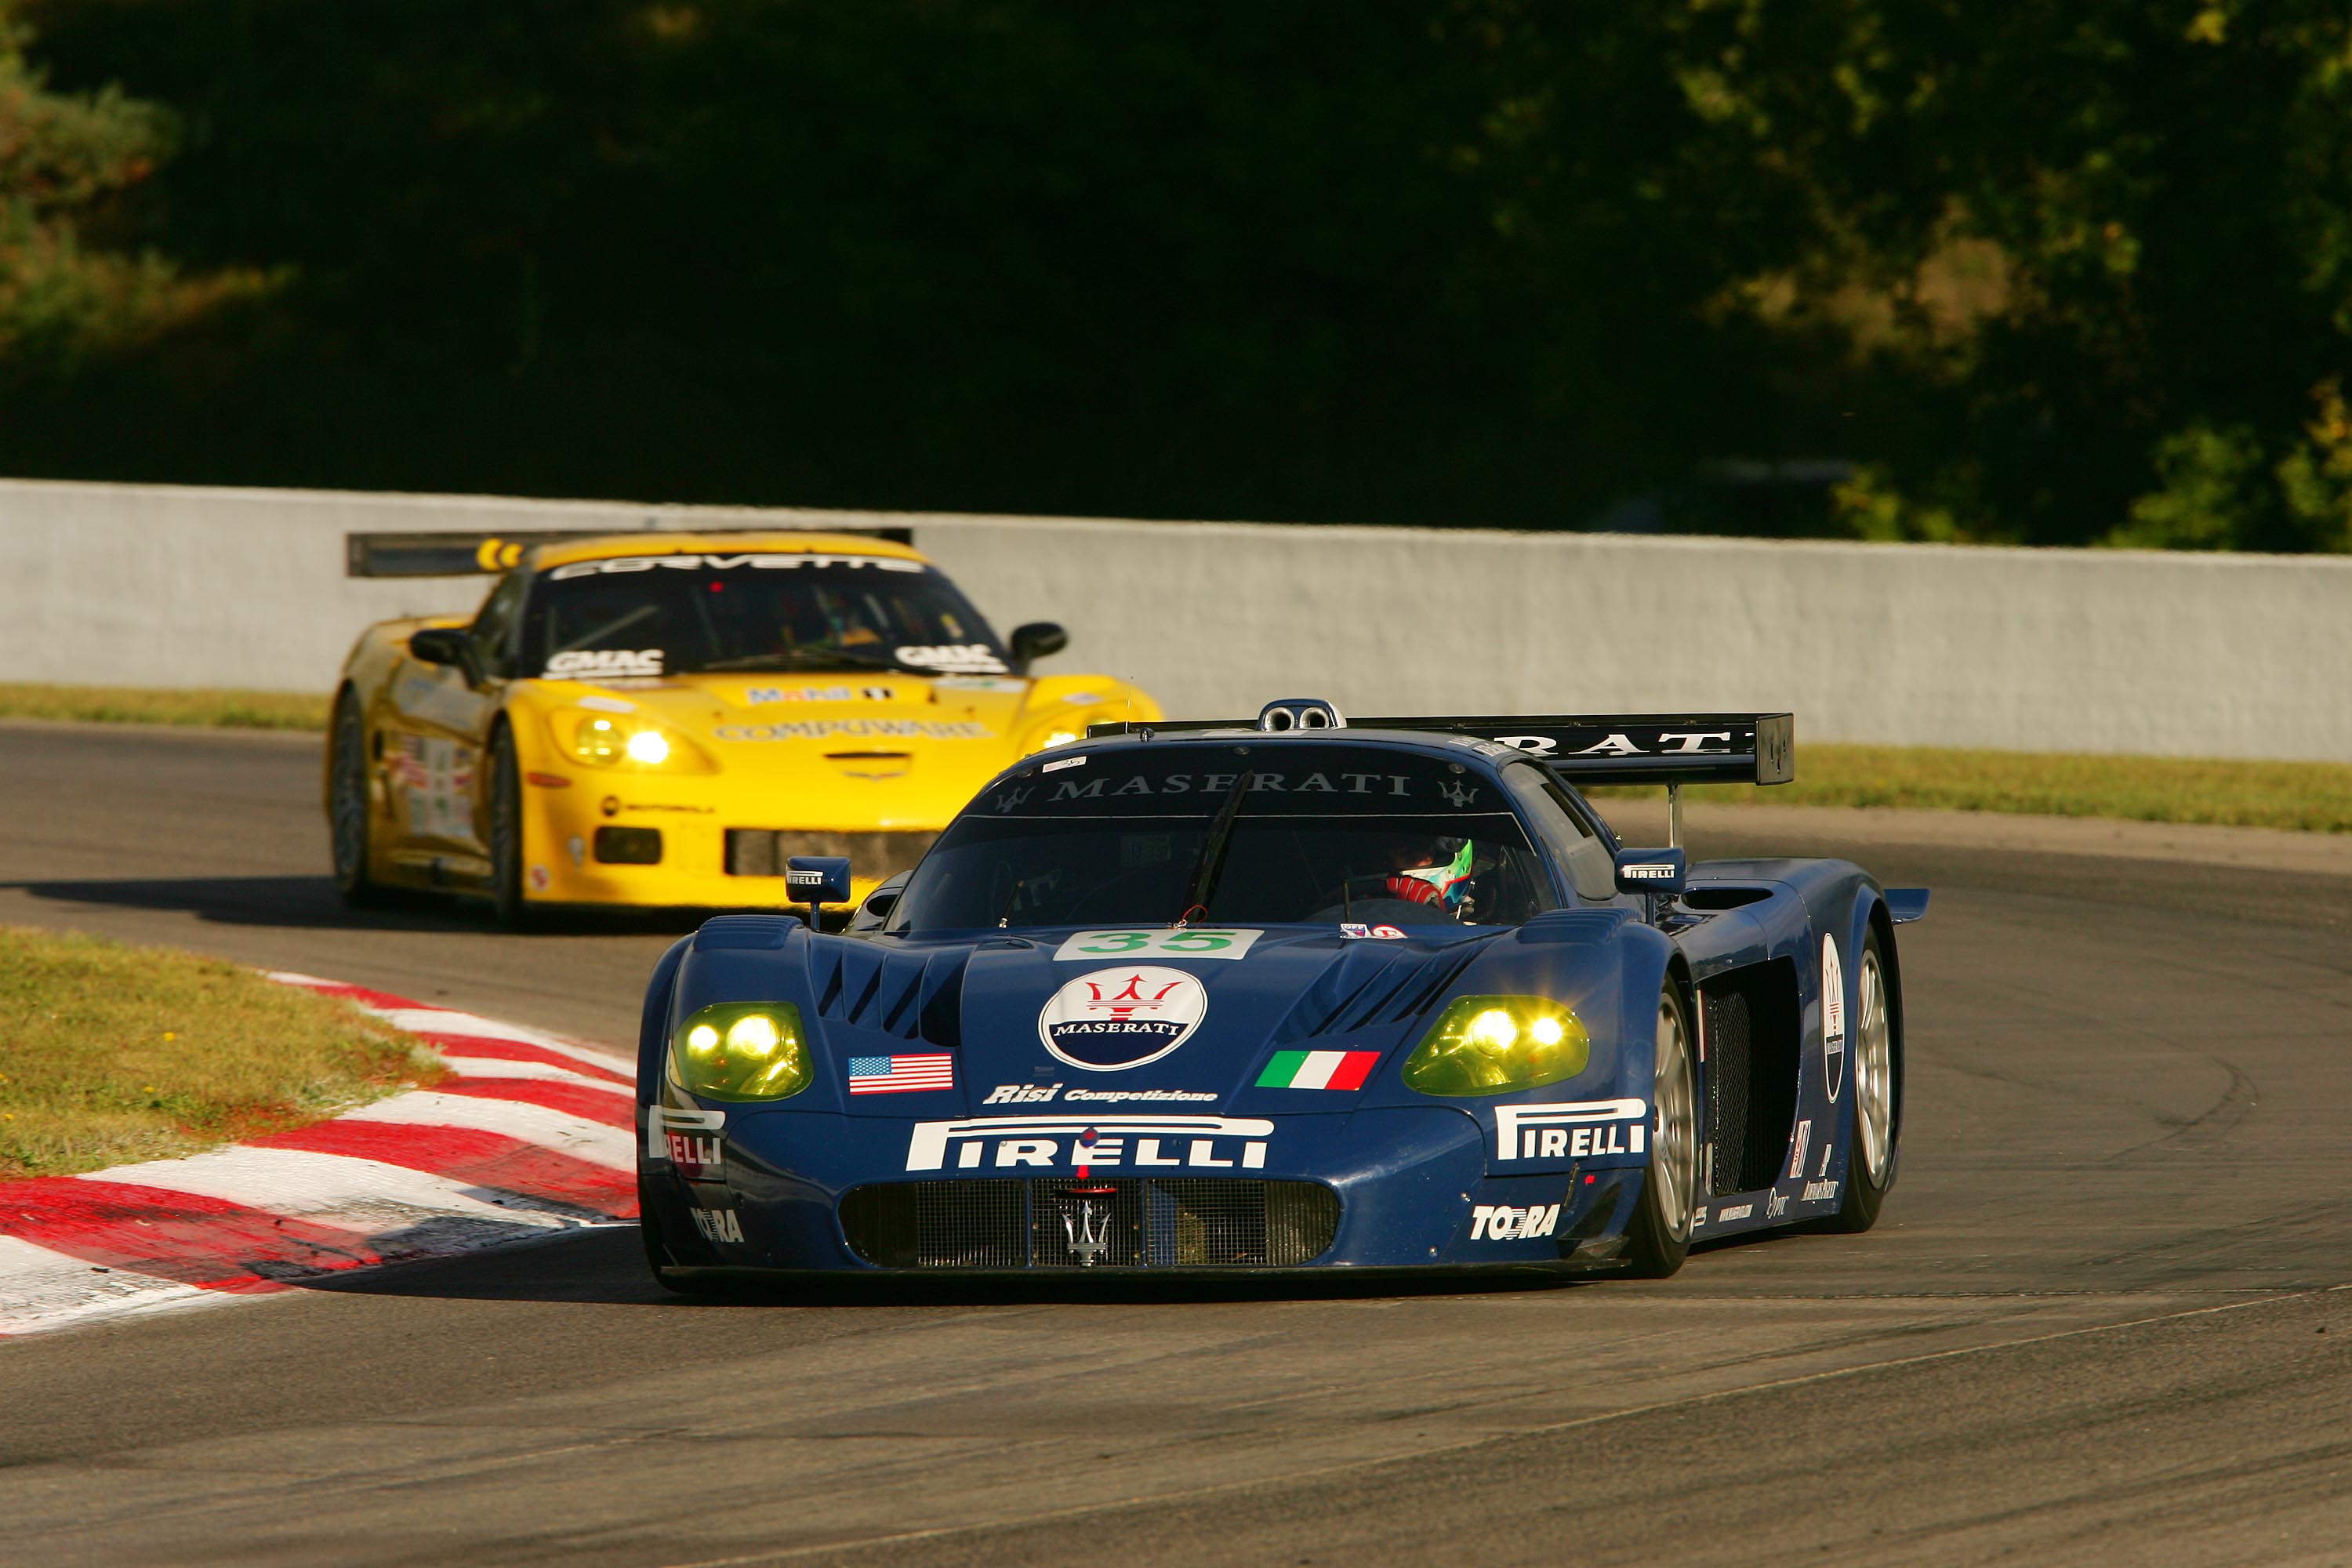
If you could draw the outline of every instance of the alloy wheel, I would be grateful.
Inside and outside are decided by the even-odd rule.
[[[1891,1024],[1886,1005],[1884,977],[1877,953],[1865,950],[1859,982],[1859,1025],[1855,1045],[1856,1138],[1863,1168],[1873,1185],[1884,1185],[1892,1142],[1892,1089]]]
[[[1681,1010],[1669,996],[1660,1002],[1657,1022],[1654,1082],[1654,1123],[1651,1170],[1661,1215],[1674,1240],[1679,1241],[1689,1234],[1696,1179],[1696,1117],[1688,1038]]]
[[[337,882],[347,888],[355,886],[365,878],[369,829],[369,814],[363,728],[356,712],[347,704],[337,717],[331,797],[331,845]]]

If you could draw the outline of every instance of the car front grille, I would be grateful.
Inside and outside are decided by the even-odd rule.
[[[1318,1183],[1207,1178],[1086,1181],[1055,1178],[893,1183],[854,1188],[841,1201],[841,1218],[850,1245],[864,1260],[882,1268],[923,1269],[1129,1268],[1249,1268],[1294,1267],[1312,1262],[1332,1246],[1340,1212],[1338,1194]]]
[[[791,857],[848,857],[856,877],[882,879],[914,868],[938,835],[929,832],[836,832],[730,828],[725,831],[725,869],[728,875],[782,877]]]

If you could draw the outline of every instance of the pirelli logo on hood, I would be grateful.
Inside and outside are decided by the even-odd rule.
[[[1263,1169],[1275,1124],[1270,1119],[1202,1115],[1125,1115],[1013,1116],[922,1122],[912,1127],[906,1167],[908,1172],[990,1169],[1179,1168],[1189,1170]]]

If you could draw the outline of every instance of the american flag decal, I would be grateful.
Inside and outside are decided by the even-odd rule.
[[[948,1089],[953,1089],[953,1056],[947,1053],[850,1058],[848,1089],[851,1095]]]

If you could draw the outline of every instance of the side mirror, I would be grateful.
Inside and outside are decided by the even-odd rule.
[[[1672,897],[1684,892],[1687,878],[1687,854],[1682,847],[1662,848],[1626,848],[1619,850],[1615,858],[1615,881],[1620,891],[1631,893],[1655,893]]]
[[[1068,635],[1060,624],[1048,622],[1023,624],[1011,633],[1008,647],[1013,659],[1020,665],[1060,652],[1067,646]]]
[[[459,668],[470,683],[478,683],[480,677],[479,661],[469,634],[464,628],[436,627],[420,630],[411,635],[408,646],[411,656],[424,662]]]
[[[852,882],[850,859],[843,857],[793,857],[788,858],[785,876],[787,889],[793,900],[809,904],[813,916],[820,904],[846,902],[850,896]]]

